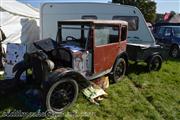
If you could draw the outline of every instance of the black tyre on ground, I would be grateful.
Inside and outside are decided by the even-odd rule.
[[[171,47],[173,48],[170,49],[170,56],[174,58],[177,58],[179,54],[179,50],[178,46],[175,45]]]
[[[147,63],[147,68],[149,72],[152,71],[157,71],[161,69],[162,63],[162,57],[159,55],[154,55],[151,57],[150,58]]]
[[[118,58],[115,64],[112,72],[113,72],[111,76],[112,81],[116,83],[117,82],[121,80],[124,76],[126,71],[127,64],[125,59],[121,57],[122,58]]]
[[[54,114],[59,114],[63,112],[73,105],[73,104],[77,99],[78,95],[78,91],[79,91],[77,82],[74,79],[70,78],[54,78],[56,79],[49,80],[48,84],[45,88],[44,87],[45,91],[43,90],[45,97],[45,104],[46,110],[52,112]]]

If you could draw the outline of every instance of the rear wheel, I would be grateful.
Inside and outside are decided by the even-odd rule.
[[[78,86],[77,82],[73,79],[69,78],[62,78],[64,79],[59,79],[52,82],[51,80],[51,84],[49,84],[47,89],[45,90],[47,91],[45,95],[46,95],[46,100],[45,105],[46,103],[46,109],[51,112],[57,114],[61,113],[67,109],[77,100],[78,92]]]
[[[147,67],[149,72],[152,71],[156,71],[160,70],[160,69],[162,65],[162,57],[159,55],[155,55],[153,56],[149,59],[149,60],[147,64]]]
[[[179,48],[175,45],[171,48],[170,52],[170,56],[174,58],[177,58],[179,53]]]
[[[127,64],[124,58],[118,58],[118,60],[117,60],[113,69],[113,73],[111,77],[113,81],[114,83],[115,81],[115,83],[119,81],[124,77],[126,70],[126,68]]]

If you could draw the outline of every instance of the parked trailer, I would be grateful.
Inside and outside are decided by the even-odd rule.
[[[165,56],[166,51],[160,46],[155,44],[155,40],[151,32],[148,28],[145,20],[142,14],[138,8],[132,6],[116,4],[108,3],[46,3],[41,6],[40,17],[41,15],[41,35],[40,35],[42,39],[49,37],[56,39],[57,27],[57,21],[61,20],[72,19],[99,19],[118,20],[118,19],[127,21],[128,23],[128,43],[127,50],[129,57],[130,60],[137,61],[144,61],[147,63],[148,69],[149,71],[154,70],[159,70],[161,67],[162,61]]]

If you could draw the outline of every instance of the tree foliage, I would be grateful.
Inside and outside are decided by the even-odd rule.
[[[147,22],[149,22],[154,23],[154,22],[156,18],[156,3],[154,1],[150,0],[112,0],[113,3],[118,3],[127,5],[136,6],[139,10],[140,8],[140,10],[144,16]]]

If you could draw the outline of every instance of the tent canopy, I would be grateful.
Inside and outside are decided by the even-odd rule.
[[[22,16],[26,17],[39,18],[39,14],[38,10],[29,5],[24,4],[19,2],[15,0],[1,0],[0,7],[2,10],[6,11],[15,15]]]
[[[29,44],[36,40],[39,40],[39,12],[31,6],[21,3],[15,0],[1,0],[0,5],[0,28],[3,32],[5,34],[6,38],[3,42],[3,45],[5,45],[8,43],[16,43]]]

